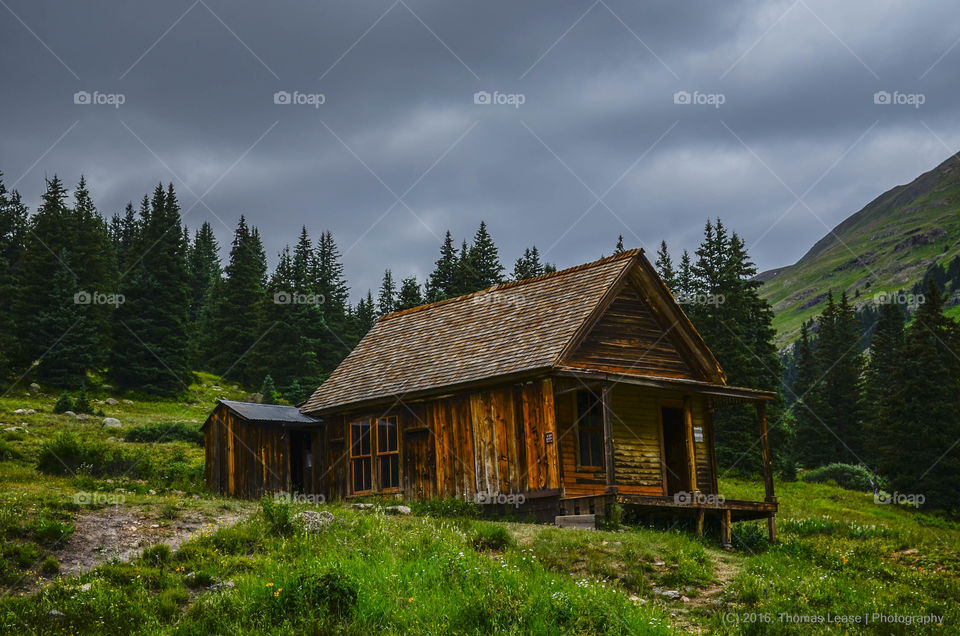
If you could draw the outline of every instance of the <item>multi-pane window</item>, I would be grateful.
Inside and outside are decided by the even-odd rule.
[[[370,425],[373,420],[367,419],[355,421],[350,424],[351,446],[352,492],[357,493],[372,491],[376,485],[377,491],[400,488],[399,435],[398,417],[394,416],[377,417],[375,426]]]
[[[372,453],[370,420],[359,420],[351,423],[351,456],[353,487],[354,493],[372,490]]]
[[[594,468],[603,468],[603,408],[601,399],[595,392],[587,390],[581,390],[576,393],[578,448],[578,462],[581,467]]]
[[[400,487],[399,469],[398,421],[396,416],[378,418],[377,435],[377,450],[379,485],[381,490]]]

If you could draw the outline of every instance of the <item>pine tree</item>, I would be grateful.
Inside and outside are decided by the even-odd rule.
[[[366,297],[360,300],[357,305],[355,313],[356,329],[359,338],[362,338],[374,325],[377,317],[376,306],[371,291],[368,290]]]
[[[485,222],[481,221],[468,254],[468,264],[473,276],[475,288],[469,291],[477,291],[503,282],[502,273],[504,269],[499,259],[498,251],[487,229]]]
[[[0,312],[0,379],[11,376],[18,360],[22,360],[20,353],[20,345],[16,332],[18,310],[21,305],[21,295],[23,280],[23,263],[28,222],[27,208],[22,203],[18,191],[8,192],[2,180],[2,173],[0,173],[0,297],[3,301],[5,309]]]
[[[279,400],[280,395],[276,389],[273,379],[269,373],[264,378],[259,391],[262,396],[262,404],[277,404]]]
[[[457,258],[454,270],[454,279],[452,295],[454,297],[470,293],[479,289],[476,274],[470,261],[469,250],[466,240],[463,240]]]
[[[391,269],[386,269],[383,278],[380,288],[377,303],[379,316],[382,316],[395,311],[396,301],[396,287],[393,279]]]
[[[673,290],[676,286],[676,275],[668,249],[665,241],[661,241],[660,247],[657,253],[657,258],[655,262],[655,266],[662,279],[669,289]]]
[[[327,231],[320,236],[315,256],[315,279],[318,291],[322,298],[322,302],[319,306],[321,319],[318,324],[320,329],[314,336],[317,343],[317,355],[321,371],[324,375],[331,373],[349,353],[358,340],[354,327],[355,322],[350,314],[350,309],[348,301],[349,289],[344,278],[340,253],[331,232]]]
[[[905,316],[900,304],[889,302],[881,305],[880,314],[870,341],[869,357],[865,365],[862,383],[864,450],[867,459],[876,467],[886,456],[893,456],[897,451],[890,447],[891,435],[897,423],[893,420],[901,388],[898,384],[904,352],[904,334]]]
[[[614,252],[614,254],[619,254],[624,252],[625,250],[623,242],[623,237],[621,233],[618,237]]]
[[[199,319],[203,304],[214,281],[221,276],[222,272],[219,255],[219,246],[211,226],[208,222],[203,222],[200,228],[196,232],[188,251],[188,263],[190,275],[191,297],[191,304],[189,314],[192,323],[196,323]]]
[[[690,273],[689,290],[681,291],[687,301],[684,308],[720,363],[730,384],[776,392],[780,382],[780,360],[774,344],[773,315],[769,306],[759,295],[760,283],[754,280],[756,268],[749,258],[742,240],[735,234],[729,235],[719,218],[715,224],[708,221],[705,226],[703,241],[696,251],[697,261],[691,266],[687,254],[682,261],[678,281]],[[754,473],[760,468],[759,433],[754,414],[745,409],[725,409],[717,412],[715,419],[717,462],[722,468]],[[771,446],[782,444],[786,436],[779,410],[779,401],[767,407]]]
[[[205,352],[205,359],[208,367],[221,375],[252,385],[259,374],[255,368],[256,355],[251,354],[261,337],[264,329],[263,313],[265,308],[266,258],[257,230],[248,227],[244,216],[241,216],[232,243],[229,262],[225,269],[225,277],[218,297],[214,299],[216,306],[213,313],[211,349]]]
[[[671,290],[677,299],[683,299],[688,297],[694,293],[694,278],[693,273],[692,260],[688,251],[684,250],[682,254],[680,264],[675,276],[675,285]]]
[[[397,301],[396,309],[401,310],[419,306],[423,303],[420,286],[415,276],[411,276],[401,280],[401,286]]]
[[[924,301],[917,309],[913,322],[906,330],[893,386],[893,413],[884,438],[880,469],[889,480],[891,489],[902,494],[923,495],[927,507],[960,510],[954,480],[960,472],[960,449],[955,442],[960,436],[960,363],[955,352],[960,351],[960,325],[943,314],[944,299],[933,279],[929,279]]]
[[[435,269],[431,273],[427,282],[426,289],[427,301],[434,302],[455,296],[455,279],[457,263],[457,254],[450,231],[448,230],[441,245],[440,256],[435,263]]]
[[[547,273],[547,265],[541,262],[539,251],[535,245],[531,248],[526,248],[522,256],[515,262],[512,279],[516,281],[540,276]]]
[[[161,395],[174,395],[184,390],[191,381],[189,336],[190,278],[187,263],[187,245],[181,230],[180,207],[171,183],[165,192],[161,184],[155,189],[148,208],[143,210],[131,253],[136,255],[135,261],[122,275],[121,288],[125,301],[118,307],[114,324],[115,342],[109,374],[114,383],[120,388]]]

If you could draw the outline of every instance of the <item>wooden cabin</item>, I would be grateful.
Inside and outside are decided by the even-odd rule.
[[[220,494],[244,498],[256,498],[268,493],[283,492],[314,492],[315,484],[313,472],[313,445],[323,436],[317,419],[301,413],[297,407],[221,400],[201,428],[204,433],[206,482],[209,489]]]
[[[570,269],[383,316],[320,388],[299,408],[302,415],[324,420],[312,436],[313,488],[329,500],[373,495],[412,499],[457,497],[479,502],[510,502],[519,514],[552,520],[554,516],[602,514],[613,504],[628,506],[645,515],[692,515],[701,529],[706,518],[719,519],[723,542],[729,544],[732,520],[767,518],[772,540],[776,509],[764,406],[773,393],[727,385],[721,367],[641,250],[632,250]],[[754,405],[757,416],[757,442],[762,450],[766,495],[763,501],[724,500],[718,491],[712,414],[718,409]],[[255,457],[249,470],[258,470]]]

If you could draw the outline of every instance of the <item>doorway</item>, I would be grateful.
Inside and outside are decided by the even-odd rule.
[[[290,477],[292,493],[306,493],[308,488],[312,488],[311,474],[312,470],[312,451],[311,447],[312,433],[303,431],[290,431]]]
[[[682,408],[672,407],[661,407],[661,429],[663,437],[663,461],[665,473],[665,496],[672,496],[679,492],[690,491],[686,454],[687,450],[686,428],[684,424],[684,413]]]

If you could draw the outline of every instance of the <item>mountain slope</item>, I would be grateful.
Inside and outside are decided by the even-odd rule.
[[[819,314],[823,309],[827,292],[831,289],[836,295],[845,290],[858,306],[872,301],[876,294],[912,287],[932,263],[950,259],[960,252],[960,153],[908,184],[891,189],[845,220],[819,241],[794,265],[764,272],[757,277],[765,282],[760,292],[773,306],[779,345],[796,339],[801,322]]]

